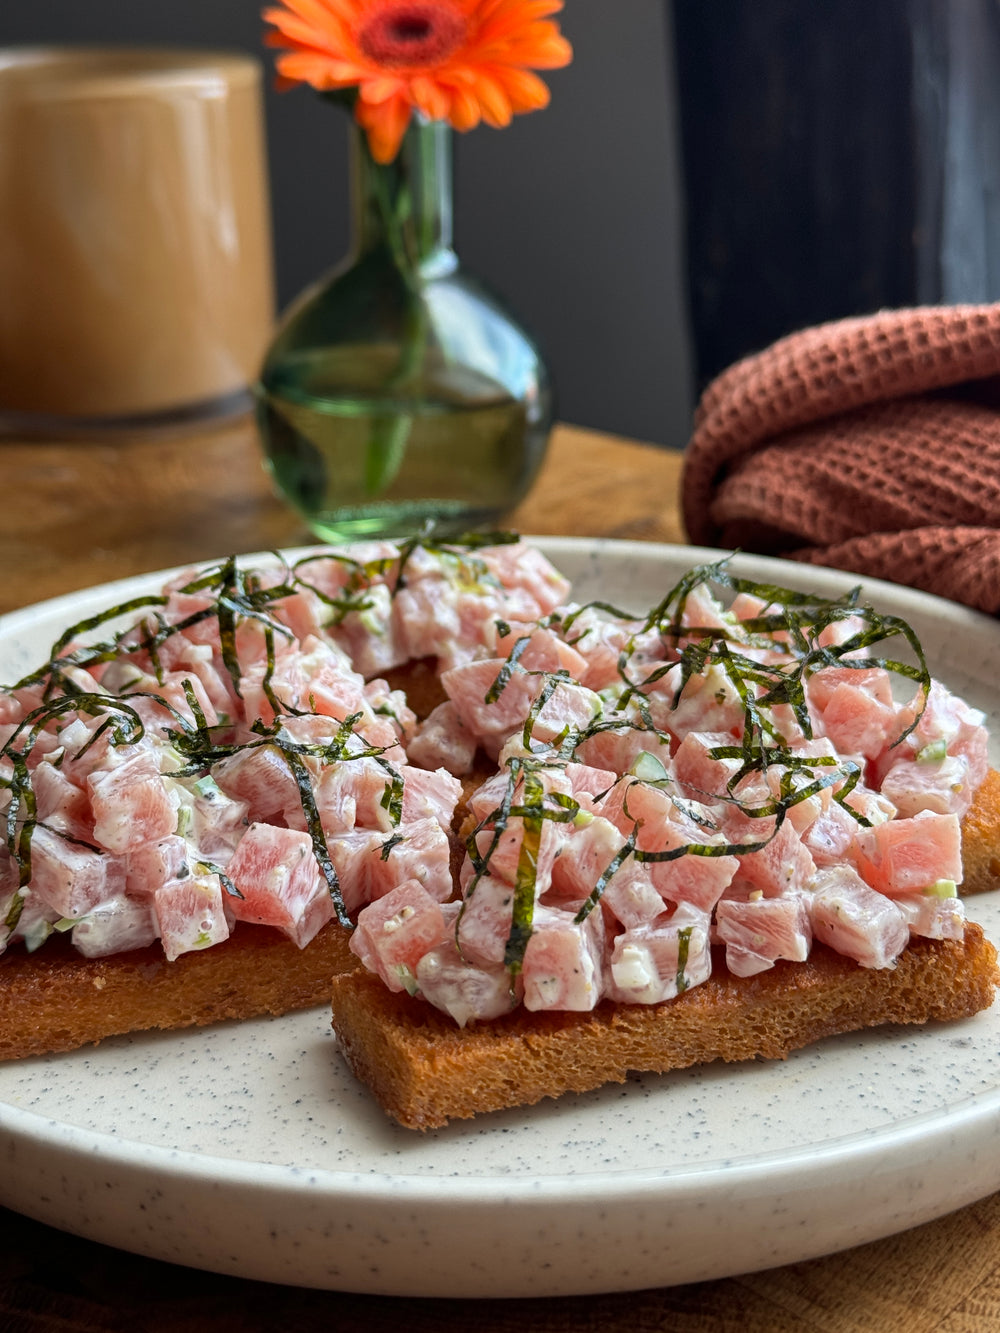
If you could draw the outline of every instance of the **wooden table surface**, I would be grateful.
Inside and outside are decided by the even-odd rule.
[[[178,1268],[63,1234],[0,1209],[0,1328],[7,1330],[131,1330],[196,1333],[254,1330],[444,1333],[476,1327],[479,1333],[563,1333],[567,1330],[693,1333],[770,1333],[864,1331],[871,1333],[970,1333],[1000,1328],[1000,1194],[914,1230],[833,1256],[715,1282],[636,1293],[531,1301],[405,1300],[272,1286]],[[0,612],[98,582],[221,554],[267,549],[309,540],[298,521],[272,497],[261,469],[251,422],[240,421],[169,437],[97,442],[0,441]],[[533,493],[509,520],[523,532],[683,542],[677,505],[681,456],[566,426],[556,429],[546,465]]]

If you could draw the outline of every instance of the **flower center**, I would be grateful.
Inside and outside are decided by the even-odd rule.
[[[430,0],[388,0],[365,21],[358,35],[358,43],[365,56],[379,66],[391,68],[437,65],[461,45],[466,36],[467,26],[464,17],[450,5]]]

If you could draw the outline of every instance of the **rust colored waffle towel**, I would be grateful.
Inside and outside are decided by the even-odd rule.
[[[815,327],[790,336],[725,370],[704,392],[684,462],[683,513],[689,539],[695,543],[786,556],[911,585],[995,614],[1000,613],[1000,304],[895,310]]]

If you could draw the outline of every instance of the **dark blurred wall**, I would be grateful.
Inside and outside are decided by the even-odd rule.
[[[991,0],[673,0],[672,21],[678,76],[686,228],[685,250],[696,379],[702,385],[733,361],[805,326],[888,307],[1000,300],[1000,3]]]
[[[456,241],[464,261],[499,293],[539,338],[555,377],[561,419],[678,447],[686,441],[692,404],[683,293],[672,77],[666,0],[567,0],[561,25],[576,49],[572,67],[546,75],[554,98],[545,112],[519,118],[502,133],[483,127],[458,140],[456,155]],[[346,119],[306,89],[278,95],[268,87],[267,113],[278,291],[282,305],[346,252],[349,232]],[[0,44],[105,42],[227,47],[254,52],[269,66],[270,56],[261,45],[260,5],[242,0],[36,0],[28,6],[0,0]]]

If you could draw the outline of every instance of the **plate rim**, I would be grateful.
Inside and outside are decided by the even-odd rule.
[[[777,573],[784,571],[794,576],[793,581],[822,584],[830,588],[861,586],[866,598],[888,596],[924,613],[937,606],[955,618],[1000,637],[1000,619],[960,603],[908,585],[871,577],[842,569],[741,550],[607,537],[585,537],[523,533],[519,537],[527,544],[539,547],[544,553],[566,551],[584,554],[608,550],[626,555],[644,557],[654,553],[692,565],[716,562],[724,556],[738,565],[752,564]],[[139,583],[162,581],[188,569],[206,570],[222,563],[231,553],[140,572],[58,594],[0,613],[0,636],[13,624],[15,630],[23,618],[26,623],[43,613],[57,612],[62,604],[71,605],[77,599],[123,590]],[[273,562],[278,555],[299,558],[308,553],[328,551],[329,544],[316,543],[234,554],[241,564]]]

